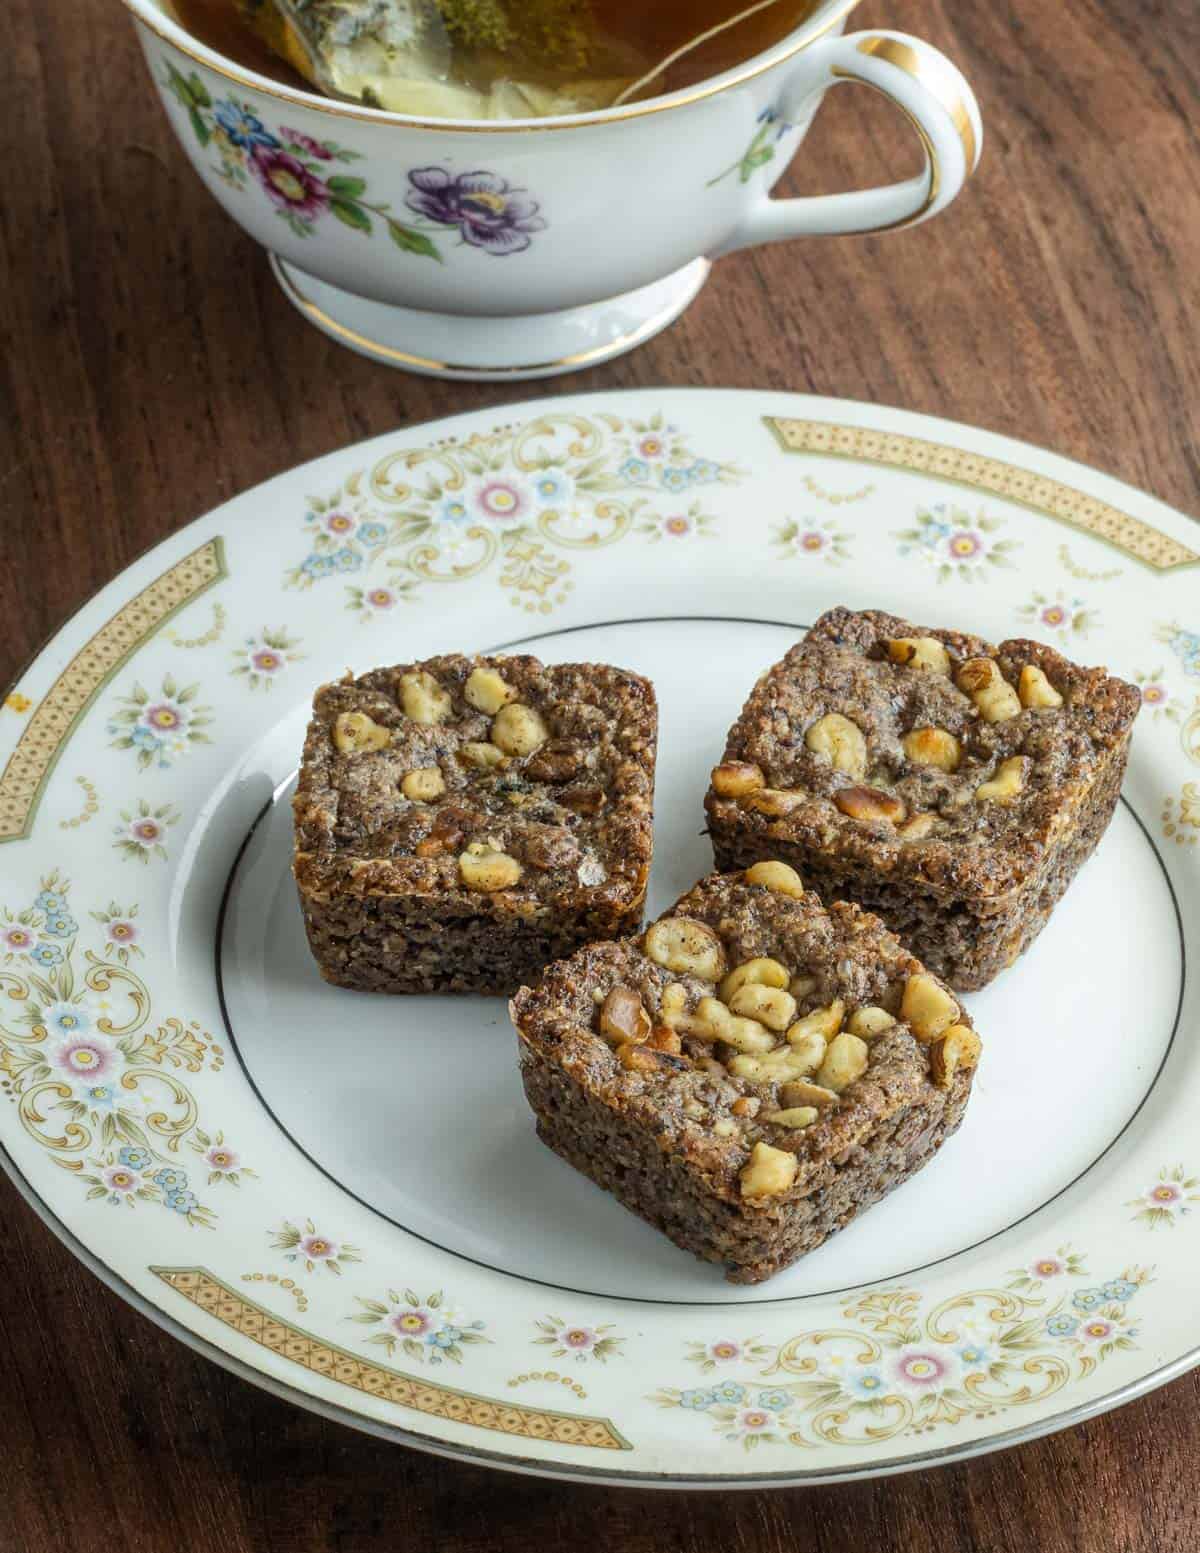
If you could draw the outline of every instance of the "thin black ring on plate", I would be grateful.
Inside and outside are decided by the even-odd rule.
[[[273,795],[256,814],[232,861],[217,912],[214,940],[214,972],[220,1009],[229,1044],[248,1085],[270,1118],[305,1160],[348,1197],[380,1219],[422,1243],[456,1259],[521,1283],[588,1298],[600,1298],[628,1304],[665,1306],[692,1311],[735,1308],[761,1308],[836,1297],[851,1290],[866,1289],[907,1279],[972,1251],[1019,1226],[1064,1195],[1095,1168],[1127,1132],[1155,1090],[1178,1034],[1187,980],[1186,944],[1182,915],[1174,887],[1162,857],[1146,825],[1124,796],[1119,799],[1141,832],[1157,862],[1170,897],[1179,935],[1180,981],[1174,1020],[1162,1057],[1139,1102],[1116,1133],[1084,1168],[1044,1201],[998,1229],[954,1251],[893,1274],[832,1289],[765,1300],[735,1299],[704,1302],[606,1293],[564,1285],[518,1273],[447,1246],[407,1226],[349,1188],[306,1149],[277,1114],[253,1076],[239,1046],[226,999],[222,965],[222,949],[225,920],[234,882],[246,851],[264,818],[271,812],[277,799]],[[599,621],[541,632],[481,650],[490,656],[548,638],[632,625],[684,622],[752,625],[799,631],[807,629],[807,623],[739,617],[691,615],[646,617]],[[291,783],[294,771],[276,792]]]

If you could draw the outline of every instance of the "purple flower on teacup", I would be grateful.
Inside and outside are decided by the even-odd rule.
[[[457,226],[464,242],[499,256],[526,250],[530,245],[530,234],[545,229],[546,221],[538,214],[539,206],[525,190],[513,186],[498,175],[480,169],[455,176],[439,167],[427,167],[409,171],[410,188],[405,201],[409,209],[443,226]]]
[[[294,156],[273,146],[255,145],[249,164],[268,197],[279,210],[302,221],[312,222],[327,209],[331,196],[327,185]]]

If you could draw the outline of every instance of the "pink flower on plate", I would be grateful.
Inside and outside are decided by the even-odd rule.
[[[240,1158],[236,1152],[224,1145],[215,1145],[207,1150],[203,1157],[212,1170],[225,1174],[232,1172],[239,1166]]]
[[[1179,1184],[1171,1181],[1160,1181],[1148,1190],[1146,1194],[1146,1200],[1152,1206],[1160,1208],[1170,1209],[1182,1201],[1184,1194]]]
[[[365,604],[375,610],[389,610],[394,607],[397,602],[397,595],[391,590],[384,587],[377,587],[365,591],[363,596]]]
[[[127,1194],[135,1190],[139,1183],[138,1175],[130,1169],[123,1165],[113,1165],[102,1172],[102,1179],[106,1187],[114,1193]]]
[[[322,528],[328,533],[336,537],[343,538],[350,536],[357,530],[357,520],[352,514],[338,510],[326,515],[322,522]]]
[[[707,1345],[705,1352],[707,1358],[718,1364],[737,1362],[742,1356],[742,1345],[732,1340],[726,1339],[719,1339]]]
[[[637,445],[639,453],[645,458],[660,458],[664,456],[665,448],[663,441],[658,435],[650,434],[641,438]]]
[[[952,1377],[952,1370],[948,1356],[926,1349],[910,1348],[902,1351],[892,1365],[896,1378],[908,1386],[919,1389],[937,1388],[947,1384]]]
[[[1158,682],[1148,682],[1141,686],[1142,702],[1153,709],[1160,709],[1170,700],[1170,693],[1168,687]]]
[[[139,718],[142,724],[160,736],[165,737],[179,734],[185,731],[190,721],[190,715],[186,707],[174,701],[165,700],[161,702],[147,705]]]
[[[798,542],[801,549],[809,553],[817,553],[827,548],[830,542],[828,535],[818,530],[811,530],[803,533],[800,537]]]
[[[33,946],[35,939],[33,932],[24,926],[14,925],[4,930],[3,937],[6,948],[13,953],[19,953],[27,951]]]
[[[735,1428],[740,1432],[747,1435],[760,1434],[770,1430],[776,1421],[774,1413],[765,1409],[752,1407],[739,1410],[734,1419]]]
[[[1082,1341],[1101,1343],[1113,1336],[1116,1329],[1113,1322],[1101,1316],[1094,1316],[1080,1324],[1075,1335]]]
[[[533,504],[530,494],[523,482],[515,478],[496,476],[479,482],[473,489],[469,498],[469,504],[477,514],[491,523],[505,525],[519,522],[528,515]]]
[[[691,518],[684,514],[673,514],[662,521],[662,532],[669,537],[682,538],[689,536],[694,530],[695,526]]]
[[[76,1080],[84,1080],[93,1085],[112,1073],[118,1064],[119,1058],[115,1045],[103,1037],[92,1034],[68,1037],[56,1048],[51,1058],[52,1066]]]
[[[599,1341],[599,1334],[594,1328],[585,1326],[564,1326],[555,1334],[561,1346],[581,1356],[591,1352]]]
[[[401,1337],[416,1340],[424,1340],[439,1329],[441,1325],[440,1317],[434,1312],[425,1307],[405,1306],[388,1316],[387,1324]]]
[[[297,1248],[300,1255],[313,1262],[336,1260],[340,1253],[340,1246],[336,1241],[311,1231],[300,1238]]]
[[[1070,617],[1070,611],[1060,603],[1045,605],[1040,611],[1038,618],[1041,624],[1048,629],[1057,630],[1069,625]]]
[[[975,530],[963,529],[954,529],[945,540],[945,547],[948,557],[955,562],[966,562],[982,559],[986,553],[987,546],[982,534]]]
[[[159,820],[151,816],[142,816],[130,822],[127,829],[128,839],[138,846],[149,849],[161,843],[166,829]]]
[[[249,654],[249,665],[254,672],[266,675],[273,675],[282,671],[286,666],[286,660],[282,653],[275,649],[268,646],[260,646]]]
[[[294,156],[285,151],[257,144],[252,151],[249,165],[268,197],[279,210],[309,223],[317,219],[327,208],[331,197],[327,185]]]
[[[1032,1277],[1044,1280],[1058,1276],[1066,1271],[1066,1264],[1058,1257],[1044,1257],[1036,1260],[1030,1265],[1029,1271]]]
[[[106,936],[109,942],[119,946],[129,946],[136,942],[139,933],[133,923],[125,919],[113,919],[106,926]]]

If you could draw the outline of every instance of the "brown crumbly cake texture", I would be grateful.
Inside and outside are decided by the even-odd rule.
[[[836,609],[824,614],[799,644],[759,680],[729,736],[723,762],[714,771],[705,804],[717,867],[744,867],[758,858],[786,858],[825,899],[850,899],[877,913],[928,966],[963,992],[982,988],[1029,947],[1109,824],[1121,787],[1140,692],[1101,669],[1078,666],[1044,644],[1017,638],[997,646],[958,631],[923,627],[884,612]]]
[[[962,1120],[981,1041],[951,995],[872,915],[844,902],[825,908],[787,865],[769,861],[742,873],[705,878],[640,938],[588,946],[547,971],[538,987],[521,989],[512,1002],[524,1087],[544,1143],[687,1251],[724,1267],[731,1283],[760,1283],[815,1248],[924,1165]]]
[[[395,993],[466,992],[506,994],[582,943],[625,935],[640,925],[651,855],[657,712],[652,685],[635,674],[601,664],[544,665],[532,656],[485,658],[448,655],[325,684],[316,693],[294,801],[295,847],[293,867],[310,946],[324,979],[342,987]]]

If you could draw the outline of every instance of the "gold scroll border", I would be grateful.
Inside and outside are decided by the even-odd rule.
[[[205,1312],[248,1339],[305,1369],[366,1394],[424,1414],[509,1435],[566,1445],[628,1451],[634,1448],[608,1419],[534,1408],[508,1401],[498,1401],[437,1382],[408,1375],[367,1360],[313,1335],[260,1306],[203,1268],[149,1267],[149,1271]]]
[[[1200,554],[1137,518],[1070,486],[1006,462],[928,440],[870,429],[796,418],[768,416],[763,419],[783,451],[854,459],[907,471],[985,491],[1091,535],[1151,569],[1160,572],[1200,564]]]
[[[27,837],[50,775],[80,721],[104,687],[139,648],[173,616],[228,574],[222,539],[218,536],[204,543],[175,564],[130,600],[78,651],[37,706],[0,775],[0,843]]]

